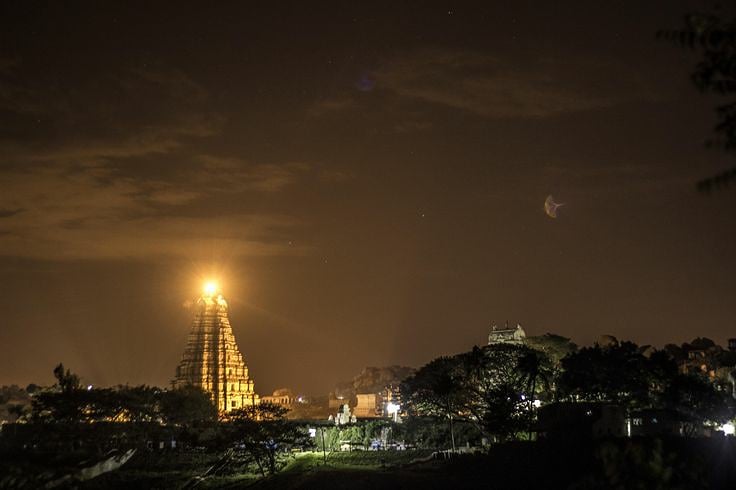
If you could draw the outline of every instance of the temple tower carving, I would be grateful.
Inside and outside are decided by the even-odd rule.
[[[188,342],[172,384],[174,388],[190,385],[200,387],[209,393],[215,405],[220,413],[259,403],[259,397],[254,391],[254,382],[250,377],[243,356],[238,347],[228,317],[228,304],[221,294],[214,287],[208,287],[195,305],[195,315],[189,335]]]

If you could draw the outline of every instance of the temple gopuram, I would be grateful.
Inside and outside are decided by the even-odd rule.
[[[228,317],[228,305],[215,284],[207,284],[202,295],[195,304],[195,317],[189,334],[187,346],[183,354],[182,359],[176,370],[176,375],[172,383],[174,388],[190,385],[197,386],[208,392],[219,412],[224,413],[246,406],[259,404],[259,397],[254,392],[254,381],[249,378],[248,369],[236,342]]]

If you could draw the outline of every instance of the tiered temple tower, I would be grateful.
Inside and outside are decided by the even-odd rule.
[[[209,393],[219,412],[223,413],[246,406],[259,404],[259,397],[254,392],[254,381],[249,378],[248,371],[243,356],[238,348],[228,317],[228,304],[215,286],[208,285],[196,304],[196,311],[186,347],[172,383],[174,388],[190,385],[198,386]]]

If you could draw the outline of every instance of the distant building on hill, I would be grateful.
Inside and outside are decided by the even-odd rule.
[[[277,405],[283,406],[288,408],[301,401],[300,397],[295,396],[291,390],[287,388],[282,388],[274,391],[271,396],[264,396],[260,398],[261,402],[270,403]]]
[[[526,334],[520,323],[517,323],[516,327],[510,327],[507,321],[504,326],[500,327],[494,323],[491,327],[491,330],[488,337],[488,345],[499,344],[523,344]]]

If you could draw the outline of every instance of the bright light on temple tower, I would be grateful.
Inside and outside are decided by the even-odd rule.
[[[228,304],[220,293],[220,288],[216,282],[210,281],[204,284],[202,294],[195,305],[195,314],[186,347],[172,383],[175,388],[191,385],[199,387],[208,392],[220,413],[259,403],[259,397],[254,391],[254,384],[248,373],[248,368],[236,342],[228,316]]]
[[[209,296],[214,296],[218,291],[219,290],[218,283],[214,281],[207,281],[203,286],[203,291],[204,295]]]

